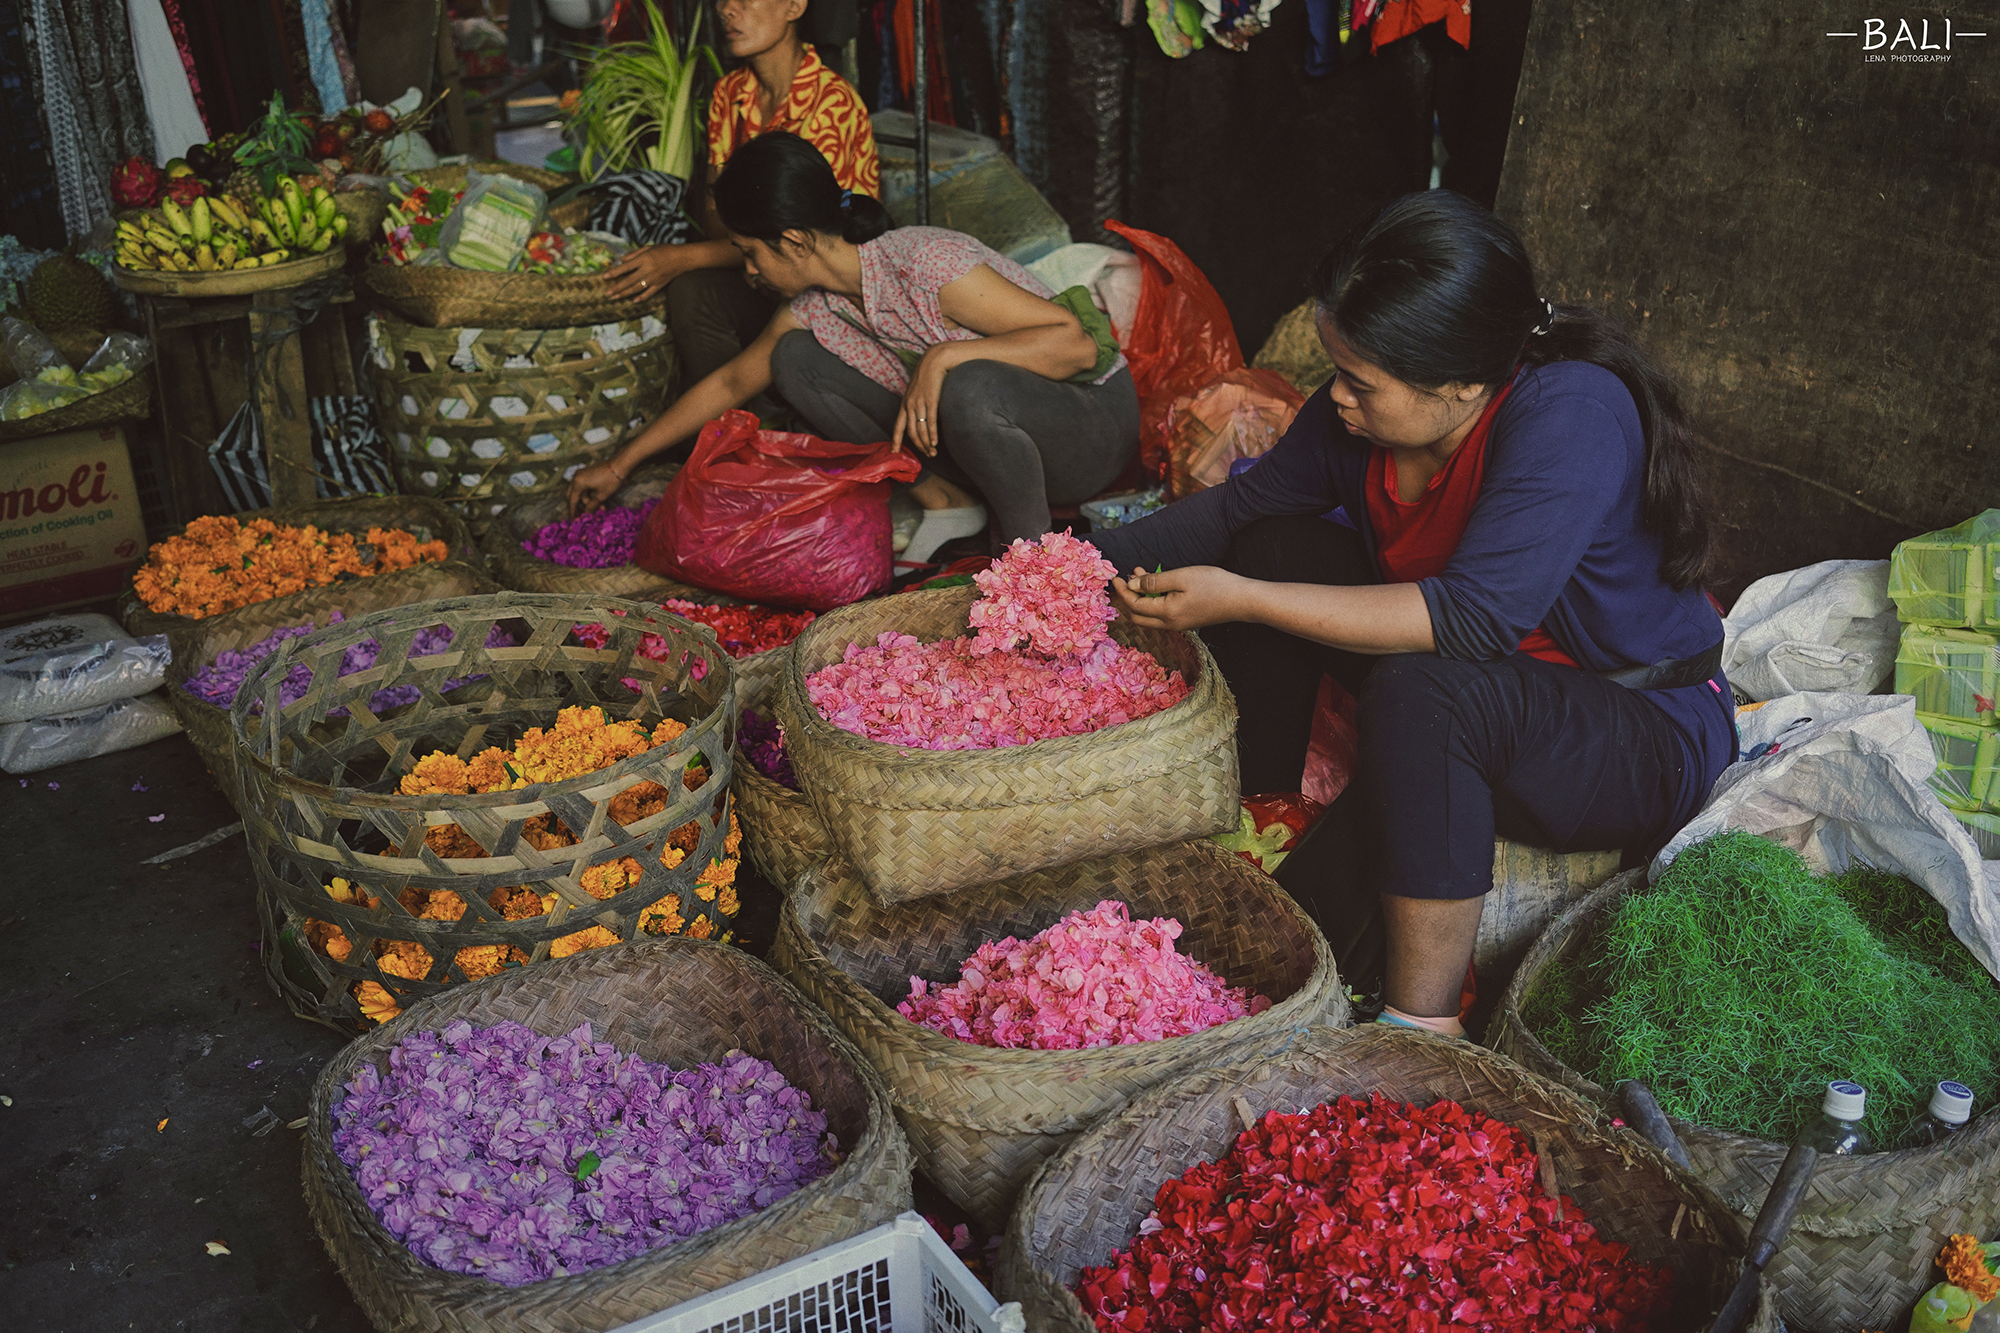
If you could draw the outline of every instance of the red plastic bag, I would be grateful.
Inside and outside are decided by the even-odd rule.
[[[1323,811],[1322,805],[1301,793],[1279,793],[1241,797],[1240,827],[1227,833],[1213,835],[1213,841],[1250,861],[1268,874],[1275,874],[1299,839]]]
[[[826,611],[861,599],[893,581],[889,482],[915,480],[921,468],[917,458],[883,443],[857,445],[823,440],[805,434],[761,431],[753,413],[733,409],[703,427],[686,465],[677,473],[640,534],[634,559],[643,568],[677,580],[763,604]]]
[[[1108,220],[1104,226],[1126,238],[1134,247],[1142,266],[1142,290],[1131,333],[1122,343],[1135,382],[1141,409],[1140,459],[1156,479],[1167,476],[1169,444],[1167,416],[1176,398],[1194,393],[1227,372],[1243,367],[1244,359],[1225,305],[1208,280],[1179,247],[1165,237]]]

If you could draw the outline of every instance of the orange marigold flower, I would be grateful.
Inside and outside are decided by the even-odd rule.
[[[468,765],[454,754],[441,751],[425,756],[417,761],[410,772],[403,777],[399,785],[399,793],[405,795],[421,795],[430,794],[461,795],[470,794],[473,789],[469,783]]]
[[[639,917],[639,928],[646,933],[661,936],[669,936],[679,933],[684,922],[676,895],[669,894],[642,910]]]
[[[352,952],[352,942],[339,927],[330,923],[309,919],[305,922],[304,935],[310,947],[336,962],[345,962]]]
[[[521,965],[529,962],[529,956],[520,949],[509,946],[495,945],[470,947],[459,950],[455,956],[455,963],[470,981],[496,975],[510,964]]]
[[[1981,1302],[1991,1301],[2000,1295],[2000,1279],[1987,1269],[1983,1250],[1977,1238],[1969,1234],[1953,1234],[1941,1251],[1938,1261],[1949,1283],[1965,1291]]]
[[[432,957],[423,947],[411,941],[391,940],[376,940],[377,965],[382,972],[410,980],[423,980],[432,968]]]
[[[688,925],[684,933],[690,938],[705,940],[712,938],[715,932],[715,923],[711,917],[704,915],[697,918]]]
[[[191,523],[179,534],[154,545],[134,579],[135,591],[151,610],[202,618],[309,587],[330,584],[345,575],[365,576],[449,556],[443,542],[419,543],[406,531],[371,529],[367,538],[377,549],[377,559],[364,564],[353,535],[325,533],[312,526],[292,529],[262,518],[244,524],[232,516],[206,516]]]
[[[510,921],[530,919],[543,914],[544,910],[541,897],[523,886],[507,886],[493,891],[488,900],[490,908],[501,913],[504,919]]]
[[[363,1016],[378,1024],[386,1023],[402,1012],[400,1004],[389,992],[374,981],[361,981],[352,988],[357,999]]]
[[[733,884],[723,888],[720,892],[716,906],[718,913],[727,918],[732,918],[737,915],[740,909],[740,905],[736,890]]]
[[[605,947],[619,943],[617,936],[603,926],[593,926],[585,930],[557,938],[551,945],[550,958],[565,958],[588,949]]]
[[[608,899],[624,889],[638,883],[643,873],[643,868],[637,860],[627,857],[619,860],[588,868],[580,877],[580,883],[594,897],[601,900]]]

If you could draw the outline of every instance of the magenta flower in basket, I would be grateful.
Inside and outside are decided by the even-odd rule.
[[[635,509],[610,505],[575,517],[546,524],[521,543],[522,550],[536,558],[574,568],[607,568],[630,563],[641,528],[659,501],[657,496]]]

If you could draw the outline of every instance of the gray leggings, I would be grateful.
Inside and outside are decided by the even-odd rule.
[[[1050,529],[1050,504],[1074,504],[1099,493],[1119,475],[1136,451],[1139,429],[1138,403],[1130,372],[1124,369],[1100,386],[1053,381],[1024,368],[980,359],[963,364],[947,374],[939,406],[939,453],[925,469],[980,494],[992,511],[1001,541],[1039,537]],[[887,439],[902,399],[825,349],[809,332],[800,330],[784,335],[771,355],[775,389],[825,438],[860,444]]]

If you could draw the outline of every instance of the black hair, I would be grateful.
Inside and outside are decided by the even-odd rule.
[[[1664,547],[1659,572],[1676,590],[1698,585],[1711,569],[1715,538],[1704,496],[1693,430],[1674,384],[1625,330],[1599,311],[1579,305],[1547,305],[1538,294],[1532,265],[1518,233],[1493,213],[1460,193],[1439,189],[1403,195],[1347,236],[1316,267],[1309,286],[1321,314],[1356,352],[1406,383],[1431,392],[1451,383],[1503,386],[1517,369],[1568,360],[1596,364],[1616,374],[1635,399],[1647,448],[1643,517]]]
[[[842,189],[825,157],[807,141],[790,132],[774,131],[757,136],[734,151],[713,185],[713,196],[722,221],[735,234],[775,245],[786,231],[796,230],[838,236],[856,245],[877,238],[894,225],[885,207],[876,198]]]

